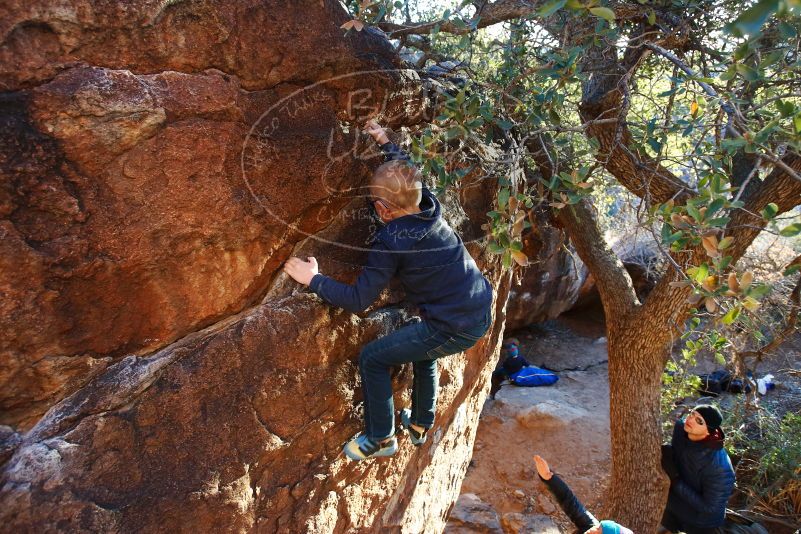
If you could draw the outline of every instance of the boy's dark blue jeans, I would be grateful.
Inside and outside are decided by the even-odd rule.
[[[367,436],[375,442],[394,436],[394,407],[390,368],[409,362],[413,363],[413,382],[411,420],[414,424],[427,428],[433,427],[438,383],[436,359],[463,351],[473,346],[489,330],[492,314],[488,312],[484,320],[477,325],[455,334],[437,330],[425,321],[406,326],[366,345],[361,351],[359,363],[364,399],[364,413]]]

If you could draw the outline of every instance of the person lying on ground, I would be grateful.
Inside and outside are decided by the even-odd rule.
[[[540,455],[535,455],[534,459],[537,471],[540,478],[557,501],[561,508],[575,526],[577,534],[634,534],[631,530],[611,520],[598,521],[583,505],[564,481],[556,474],[551,471],[546,461]]]
[[[518,372],[524,367],[530,366],[530,364],[519,352],[519,340],[516,338],[507,338],[502,345],[504,359],[501,366],[492,373],[491,382],[490,398],[494,399],[496,394],[500,389],[504,381],[508,380],[511,376]]]
[[[341,283],[319,273],[316,258],[290,258],[283,268],[294,280],[305,285],[330,304],[354,312],[362,311],[372,304],[394,276],[398,277],[409,301],[418,306],[423,320],[400,329],[365,345],[358,356],[364,401],[364,432],[356,435],[344,445],[344,453],[356,461],[376,456],[390,456],[396,452],[393,397],[390,369],[408,362],[413,363],[413,384],[411,409],[401,410],[401,424],[409,433],[412,443],[419,446],[426,441],[427,431],[433,426],[438,382],[436,359],[464,351],[476,344],[490,327],[493,290],[460,239],[443,218],[440,202],[422,183],[422,175],[401,149],[390,141],[384,129],[371,119],[365,129],[379,144],[387,160],[376,170],[369,184],[368,205],[382,225],[367,258],[367,262],[354,285]]]

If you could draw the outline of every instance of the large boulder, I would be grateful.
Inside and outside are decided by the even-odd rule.
[[[341,456],[341,443],[359,429],[361,393],[356,364],[361,345],[411,320],[400,293],[390,289],[373,308],[357,316],[327,306],[280,273],[289,254],[316,255],[324,272],[347,282],[358,274],[369,232],[359,191],[380,159],[355,126],[374,112],[398,125],[417,123],[428,100],[415,73],[396,71],[400,61],[385,37],[373,30],[345,34],[339,27],[349,17],[335,0],[292,2],[239,1],[115,2],[12,0],[5,3],[0,29],[0,168],[3,175],[0,200],[0,520],[9,532],[138,532],[271,532],[440,531],[465,473],[503,322],[509,281],[477,241],[494,183],[443,199],[458,229],[497,292],[496,323],[476,348],[441,362],[438,426],[427,444],[417,450],[404,440],[395,458],[353,464]],[[409,368],[396,372],[397,403],[408,403]]]
[[[376,29],[345,33],[340,27],[349,17],[337,1],[192,0],[116,2],[9,0],[0,23],[0,313],[0,518],[8,530],[106,532],[198,531],[271,532],[440,531],[466,470],[503,323],[510,279],[484,250],[481,226],[497,185],[489,179],[443,196],[447,213],[496,291],[495,326],[474,349],[441,361],[438,424],[427,444],[417,450],[404,441],[396,457],[357,464],[343,458],[340,445],[361,427],[357,359],[360,346],[413,319],[400,291],[392,286],[373,307],[358,316],[329,307],[280,273],[289,255],[316,256],[324,272],[346,282],[358,276],[371,230],[362,197],[364,184],[381,159],[357,126],[370,115],[400,127],[432,119],[429,81],[404,67],[389,42]],[[549,296],[565,291],[559,269],[545,277],[533,268],[529,273]],[[408,404],[409,368],[395,372],[396,403]],[[529,244],[549,253],[542,233]]]
[[[532,324],[554,319],[572,307],[578,298],[583,276],[586,269],[576,253],[571,248],[564,230],[554,226],[548,214],[542,211],[531,212],[532,227],[523,234],[523,250],[529,258],[530,266],[522,269],[513,282],[507,307],[507,330],[516,330]]]

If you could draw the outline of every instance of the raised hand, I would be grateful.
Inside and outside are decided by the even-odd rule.
[[[546,461],[539,455],[535,455],[534,460],[536,465],[537,471],[540,477],[545,480],[549,480],[553,475]]]

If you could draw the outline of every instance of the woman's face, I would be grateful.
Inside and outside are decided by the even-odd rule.
[[[684,425],[684,430],[690,435],[704,437],[708,435],[709,431],[703,417],[698,412],[694,411],[687,416]]]

